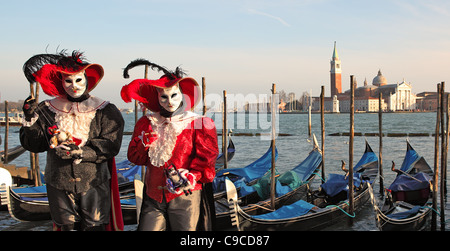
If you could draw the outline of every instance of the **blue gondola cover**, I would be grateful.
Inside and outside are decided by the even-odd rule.
[[[405,191],[410,191],[421,190],[427,188],[430,184],[431,178],[428,174],[424,173],[418,173],[412,177],[416,178],[414,179],[406,175],[401,175],[397,176],[393,183],[390,185],[389,189],[394,192]]]
[[[251,217],[258,219],[270,220],[273,219],[273,220],[286,219],[297,217],[307,214],[311,209],[315,207],[315,206],[303,200],[300,200],[290,205],[286,205],[273,212],[272,212],[265,214],[253,216]]]

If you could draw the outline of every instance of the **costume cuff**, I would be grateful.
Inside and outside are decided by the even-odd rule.
[[[24,118],[26,117],[22,117],[22,125],[25,127],[30,127],[39,119],[39,115],[36,113],[35,112],[34,117],[32,117],[30,121],[28,121]]]

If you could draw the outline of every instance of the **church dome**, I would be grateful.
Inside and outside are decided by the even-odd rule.
[[[387,82],[386,78],[382,75],[381,70],[379,70],[377,76],[373,79],[372,84],[373,85],[378,86],[382,86],[387,84]]]

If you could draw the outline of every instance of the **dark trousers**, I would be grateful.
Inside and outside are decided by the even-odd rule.
[[[162,203],[160,203],[154,200],[147,195],[144,188],[142,205],[139,220],[138,231],[163,231],[167,230],[178,231],[195,231],[198,223],[200,213],[201,191],[199,190],[193,191],[192,195],[185,196],[184,194],[166,203],[164,196]]]
[[[57,189],[47,184],[47,192],[49,203],[51,216],[54,223],[63,230],[103,230],[105,225],[109,224],[110,215],[111,199],[110,180],[98,186],[91,188],[86,192],[78,194],[74,194],[69,192]]]

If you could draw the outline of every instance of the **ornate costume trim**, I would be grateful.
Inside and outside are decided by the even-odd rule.
[[[39,116],[36,112],[35,114],[31,119],[30,121],[26,121],[24,117],[22,117],[22,125],[25,127],[30,127],[38,120]]]
[[[151,164],[156,167],[161,167],[172,157],[172,153],[176,145],[177,137],[180,133],[190,125],[192,121],[200,116],[192,112],[186,112],[180,115],[168,118],[162,117],[159,113],[155,113],[147,116],[150,121],[153,131],[156,135],[157,139],[150,144],[148,154]]]
[[[89,136],[90,126],[92,120],[95,116],[97,109],[103,109],[109,102],[96,97],[92,96],[86,100],[82,102],[72,102],[64,98],[59,97],[51,100],[45,101],[45,103],[51,111],[55,113],[55,122],[60,130],[71,133],[74,138],[81,140],[80,147],[85,145],[87,141]]]

